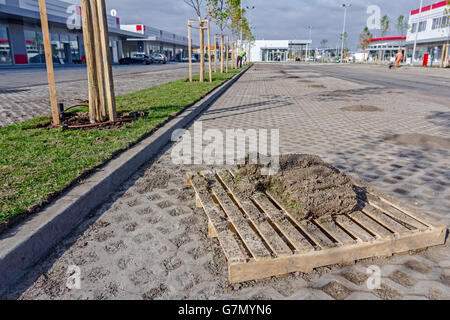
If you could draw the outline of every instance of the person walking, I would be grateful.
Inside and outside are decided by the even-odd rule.
[[[403,62],[403,56],[402,51],[400,48],[398,52],[396,55],[396,68],[400,68],[401,64],[402,60]]]
[[[243,64],[244,57],[246,57],[246,53],[245,51],[241,51],[238,55],[237,62],[239,68],[242,68],[242,64]]]

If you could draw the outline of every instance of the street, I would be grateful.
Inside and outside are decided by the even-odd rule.
[[[326,299],[450,299],[450,252],[448,244],[416,252],[363,260],[350,265],[337,265],[319,268],[311,274],[294,273],[286,278],[232,285],[228,285],[226,263],[217,239],[208,238],[208,225],[203,209],[196,208],[194,194],[185,181],[186,172],[213,168],[206,166],[173,165],[170,145],[151,163],[142,169],[85,221],[46,258],[33,268],[6,297],[12,299]],[[281,154],[300,153],[315,154],[337,167],[435,218],[450,227],[450,102],[450,78],[448,70],[405,68],[394,71],[386,67],[357,65],[267,64],[256,64],[246,73],[198,119],[205,129],[279,129]],[[141,71],[147,67],[115,69],[117,92],[121,93],[183,77],[187,71],[183,65],[152,66],[150,71]],[[3,93],[0,116],[4,125],[14,121],[6,110],[14,108],[10,100],[22,94],[21,107],[25,114],[38,108],[37,114],[45,108],[30,105],[24,95],[46,97],[44,87],[37,78],[33,87],[23,87],[23,92]],[[366,285],[368,266],[378,265],[382,272],[382,287],[371,291]],[[81,269],[81,290],[66,288],[67,268],[74,265]],[[61,88],[67,88],[67,99],[87,84],[78,76],[59,76],[66,81]],[[15,82],[24,81],[18,73]],[[0,87],[6,86],[3,79]]]

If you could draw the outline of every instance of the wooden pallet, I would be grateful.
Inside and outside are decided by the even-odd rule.
[[[235,186],[233,171],[222,171],[215,174],[209,173],[187,174],[187,182],[195,189],[197,206],[203,208],[207,216],[209,236],[218,238],[227,260],[229,282],[234,283],[264,279],[274,276],[279,276],[295,272],[310,273],[314,268],[336,264],[347,264],[364,258],[392,256],[392,254],[444,244],[447,229],[431,218],[409,208],[405,209],[392,199],[387,199],[371,193],[364,199],[360,199],[360,210],[346,216],[339,216],[336,221],[328,220],[302,221],[284,209],[282,204],[272,195],[268,193],[247,197]]]

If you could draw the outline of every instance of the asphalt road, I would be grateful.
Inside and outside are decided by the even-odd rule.
[[[0,90],[11,89],[17,89],[25,87],[29,88],[36,86],[45,85],[48,83],[46,69],[35,67],[34,68],[24,69],[0,69]],[[127,76],[152,73],[167,70],[187,69],[188,64],[180,63],[172,63],[164,65],[160,64],[144,65],[113,65],[113,71],[114,77],[119,79],[123,76]],[[70,66],[66,67],[55,67],[55,80],[57,84],[83,80],[87,80],[86,70],[85,66]]]
[[[306,71],[308,70],[316,72],[320,72],[322,76],[329,76],[345,80],[367,84],[371,84],[379,86],[383,86],[390,89],[398,89],[415,91],[415,92],[433,97],[450,98],[450,69],[427,69],[412,67],[404,67],[397,70],[390,70],[385,66],[343,65],[327,64],[313,65],[296,65],[290,64],[289,68]]]

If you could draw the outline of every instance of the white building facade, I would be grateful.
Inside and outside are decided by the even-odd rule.
[[[257,40],[251,45],[250,52],[250,61],[255,62],[276,62],[299,61],[306,58],[311,50],[311,40]]]
[[[419,9],[411,10],[409,18],[409,23],[410,27],[407,34],[406,44],[408,51],[408,60],[411,61],[414,43],[417,39],[416,53],[413,62],[418,63],[422,62],[424,55],[429,53],[430,63],[440,63],[442,56],[442,51],[444,44],[450,43],[450,0],[442,1],[423,7],[421,11]]]

